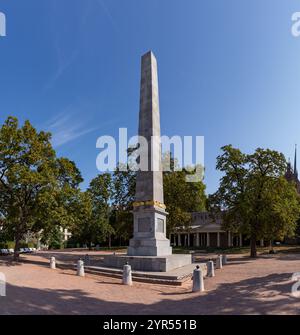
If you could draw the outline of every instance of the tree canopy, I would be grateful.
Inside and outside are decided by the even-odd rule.
[[[28,120],[21,126],[16,118],[9,116],[0,129],[0,213],[1,239],[13,239],[15,243],[15,256],[17,260],[20,243],[27,234],[38,234],[47,245],[60,245],[62,229],[68,228],[77,242],[90,245],[108,241],[110,246],[112,238],[122,244],[132,236],[133,224],[132,205],[134,200],[136,179],[136,172],[124,169],[120,166],[112,173],[100,174],[91,181],[87,190],[83,192],[79,186],[83,179],[75,163],[64,157],[57,157],[51,143],[51,133],[36,130]],[[222,154],[217,157],[217,169],[223,173],[218,191],[209,197],[208,204],[213,213],[222,213],[224,229],[247,235],[251,241],[251,256],[256,257],[256,240],[261,239],[275,240],[294,235],[300,215],[299,197],[295,185],[284,178],[286,163],[283,154],[272,150],[258,148],[253,154],[244,154],[238,149],[229,145],[222,148]],[[167,229],[169,233],[179,229],[188,230],[191,223],[191,213],[206,210],[205,184],[200,180],[193,182],[187,182],[187,178],[191,173],[189,169],[178,170],[174,160],[169,153],[170,170],[163,173],[164,193],[164,200],[169,214],[167,220]]]
[[[42,131],[38,132],[27,120],[20,128],[17,118],[9,117],[0,130],[0,205],[0,212],[3,222],[3,232],[13,236],[15,243],[15,258],[18,258],[19,243],[26,233],[39,231],[54,223],[63,225],[72,222],[72,216],[69,210],[69,206],[82,178],[74,163],[65,158],[57,158],[50,142],[51,134]]]
[[[167,218],[167,231],[172,232],[176,229],[189,229],[191,222],[191,212],[204,211],[206,208],[205,184],[201,181],[193,182],[187,182],[187,176],[191,174],[188,170],[182,169],[181,171],[176,169],[176,160],[170,156],[170,171],[165,171],[163,176],[164,192],[164,200],[169,214]]]
[[[225,174],[221,179],[218,191],[210,197],[209,203],[213,211],[222,211],[224,222],[224,229],[242,233],[250,238],[251,248],[251,256],[256,258],[256,240],[264,238],[271,240],[276,239],[281,239],[285,236],[293,234],[296,228],[296,223],[300,213],[299,208],[299,198],[295,186],[284,178],[284,174],[286,167],[286,161],[283,154],[272,150],[259,148],[252,154],[247,155],[243,153],[238,149],[229,145],[222,148],[223,153],[217,158],[217,169]]]

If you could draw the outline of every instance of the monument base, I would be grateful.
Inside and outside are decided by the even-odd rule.
[[[158,238],[152,238],[146,239],[140,238],[134,238],[130,240],[130,242],[129,246],[127,250],[127,255],[130,256],[159,256],[161,257],[168,256],[172,255],[172,247],[170,246],[170,242],[168,239],[164,238],[156,239]]]
[[[127,263],[132,266],[132,270],[138,271],[161,272],[165,272],[188,265],[192,263],[192,256],[189,254],[181,255],[183,254],[174,254],[167,256],[140,256],[118,255],[108,255],[104,257],[104,264],[109,267],[118,268],[122,268]]]

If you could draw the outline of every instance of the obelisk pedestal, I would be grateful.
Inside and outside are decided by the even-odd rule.
[[[134,215],[134,237],[130,241],[127,253],[130,256],[167,256],[172,254],[172,249],[170,245],[170,241],[166,237],[165,233],[166,231],[166,216],[167,214],[164,209],[154,205],[143,205],[135,208],[133,213]]]

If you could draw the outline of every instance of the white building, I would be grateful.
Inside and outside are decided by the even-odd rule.
[[[222,229],[222,217],[212,218],[208,212],[193,212],[192,215],[192,221],[191,225],[188,230],[183,230],[179,228],[177,232],[170,234],[170,239],[173,246],[201,247],[222,247],[243,246],[243,236],[240,234],[236,234],[226,231]]]

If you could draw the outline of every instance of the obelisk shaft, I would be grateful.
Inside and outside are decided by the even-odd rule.
[[[139,136],[146,138],[148,145],[148,171],[140,171],[137,176],[136,191],[136,201],[154,201],[163,204],[163,179],[162,174],[161,165],[160,120],[159,100],[158,79],[157,62],[154,55],[151,51],[142,56],[141,73],[140,102],[139,123]]]

